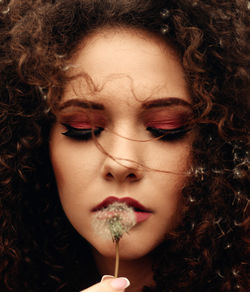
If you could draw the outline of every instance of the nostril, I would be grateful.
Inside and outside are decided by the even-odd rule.
[[[106,174],[106,177],[109,178],[113,178],[113,176],[110,172]]]
[[[136,178],[135,174],[131,173],[126,177],[131,178]]]
[[[105,180],[109,181],[113,181],[113,180],[118,182],[121,183],[125,182],[126,180],[131,183],[134,182],[139,181],[142,177],[142,173],[140,169],[138,168],[132,167],[128,167],[124,165],[119,165],[109,162],[109,164],[104,165],[102,172],[102,176]]]
[[[112,173],[111,172],[107,172],[105,176],[106,180],[110,180],[114,179],[114,177]]]
[[[138,177],[133,173],[131,173],[127,175],[127,179],[131,181],[132,182],[133,181],[137,181],[138,179]]]

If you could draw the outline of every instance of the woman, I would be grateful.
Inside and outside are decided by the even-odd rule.
[[[1,245],[1,291],[125,291],[239,291],[247,291],[247,256],[248,200],[247,196],[248,172],[248,100],[247,1],[97,1],[76,0],[72,1],[2,1],[1,6]],[[120,239],[120,275],[129,278],[129,288],[127,279],[107,276],[99,284],[101,275],[112,275],[115,253],[115,248],[111,239],[103,238],[93,227],[93,215],[112,201],[124,202],[133,207],[137,224]]]

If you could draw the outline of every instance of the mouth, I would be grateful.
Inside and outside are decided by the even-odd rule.
[[[136,223],[138,223],[142,222],[146,220],[151,216],[153,212],[145,207],[140,203],[134,199],[129,197],[119,198],[117,198],[113,196],[107,198],[91,210],[94,212],[105,209],[106,208],[111,204],[115,202],[124,203],[128,206],[132,208],[134,210],[136,218]]]

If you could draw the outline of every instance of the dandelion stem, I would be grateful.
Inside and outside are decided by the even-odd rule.
[[[115,262],[115,266],[114,277],[116,278],[118,277],[119,267],[119,240],[115,241],[116,257]]]

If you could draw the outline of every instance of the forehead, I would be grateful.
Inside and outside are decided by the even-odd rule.
[[[86,75],[97,90],[99,95],[108,96],[119,93],[119,97],[125,94],[127,97],[136,95],[140,99],[148,98],[151,96],[161,97],[176,96],[189,101],[189,93],[183,69],[175,49],[160,38],[141,31],[122,29],[108,29],[91,34],[81,42],[77,51],[71,61],[73,66],[69,74],[80,76],[65,87],[65,98],[68,94],[72,95],[72,89],[75,94],[86,94],[89,90],[90,84],[86,79]]]

